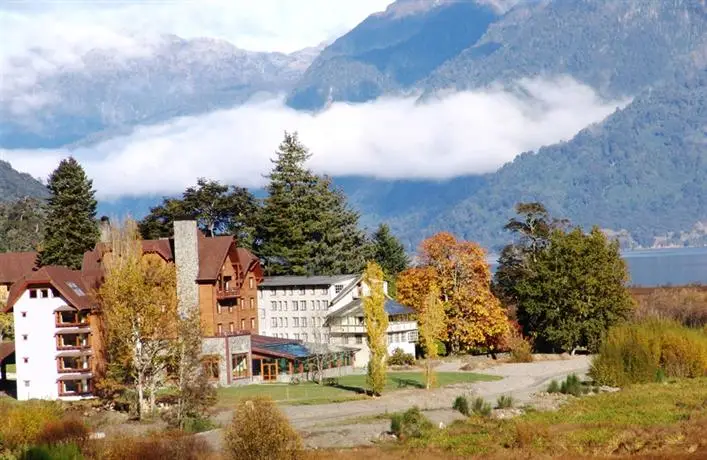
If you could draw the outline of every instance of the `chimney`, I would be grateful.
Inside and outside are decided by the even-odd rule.
[[[199,308],[199,299],[198,286],[196,282],[198,275],[199,266],[198,237],[196,221],[192,220],[174,220],[174,256],[176,268],[178,309],[182,317],[188,312]]]
[[[99,223],[100,238],[100,242],[105,243],[110,243],[111,237],[111,232],[110,219],[106,216],[102,216]]]

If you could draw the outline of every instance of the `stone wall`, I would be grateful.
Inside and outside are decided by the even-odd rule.
[[[202,355],[207,356],[219,356],[219,375],[218,386],[227,386],[234,383],[229,379],[231,355],[247,353],[249,370],[252,374],[251,336],[245,335],[206,337],[202,338]],[[238,383],[246,382],[250,383],[251,379],[239,380]]]
[[[174,221],[174,255],[176,267],[178,304],[180,313],[183,314],[199,307],[199,293],[196,281],[198,274],[199,267],[198,238],[196,222],[192,220]]]

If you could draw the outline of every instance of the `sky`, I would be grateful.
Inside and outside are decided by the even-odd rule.
[[[316,115],[295,112],[284,105],[281,97],[197,116],[176,118],[158,125],[139,127],[130,133],[79,150],[0,150],[0,155],[18,169],[44,179],[69,153],[81,160],[103,200],[127,196],[177,194],[202,176],[248,187],[261,186],[284,130],[297,131],[313,154],[310,165],[315,171],[334,175],[357,174],[388,178],[420,178],[443,179],[459,175],[492,172],[520,153],[570,138],[587,125],[601,120],[628,101],[604,101],[590,88],[562,75],[541,79],[517,81],[520,92],[494,87],[479,91],[457,93],[421,105],[413,98],[386,98],[360,105],[339,103]],[[2,75],[0,95],[21,91],[29,95],[38,76],[81,64],[80,56],[94,48],[115,50],[114,59],[150,52],[144,44],[167,32],[186,38],[202,37],[221,38],[248,50],[288,52],[332,40],[356,25],[373,12],[383,10],[390,0],[335,1],[331,0],[230,0],[182,2],[87,1],[0,2],[0,62]],[[52,51],[37,58],[35,48]],[[37,99],[35,111],[41,111],[42,101]]]

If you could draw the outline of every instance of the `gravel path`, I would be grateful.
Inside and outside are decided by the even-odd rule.
[[[569,359],[518,364],[503,364],[477,371],[486,374],[500,376],[503,380],[452,385],[428,391],[417,390],[402,390],[384,395],[380,398],[310,406],[284,406],[282,410],[298,430],[302,432],[306,445],[311,448],[344,447],[368,444],[389,427],[389,422],[384,420],[357,423],[353,420],[388,413],[403,411],[416,405],[421,408],[434,423],[448,424],[461,416],[450,408],[455,397],[464,394],[476,397],[480,396],[493,403],[499,395],[508,394],[521,403],[529,402],[532,394],[543,390],[553,378],[559,380],[572,373],[585,376],[590,366],[591,357],[577,356]],[[220,444],[220,429],[201,434],[218,448]],[[462,362],[447,362],[436,368],[441,372],[458,371]],[[222,414],[218,421],[226,424],[231,414]]]

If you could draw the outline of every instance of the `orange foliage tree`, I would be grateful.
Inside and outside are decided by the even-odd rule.
[[[431,284],[439,287],[440,299],[445,308],[448,342],[454,352],[475,347],[487,347],[491,352],[496,351],[509,332],[509,322],[501,303],[491,292],[491,274],[485,251],[475,243],[456,239],[451,233],[441,232],[423,241],[419,249],[419,265],[402,273],[398,282],[397,291],[398,301],[420,312]]]

